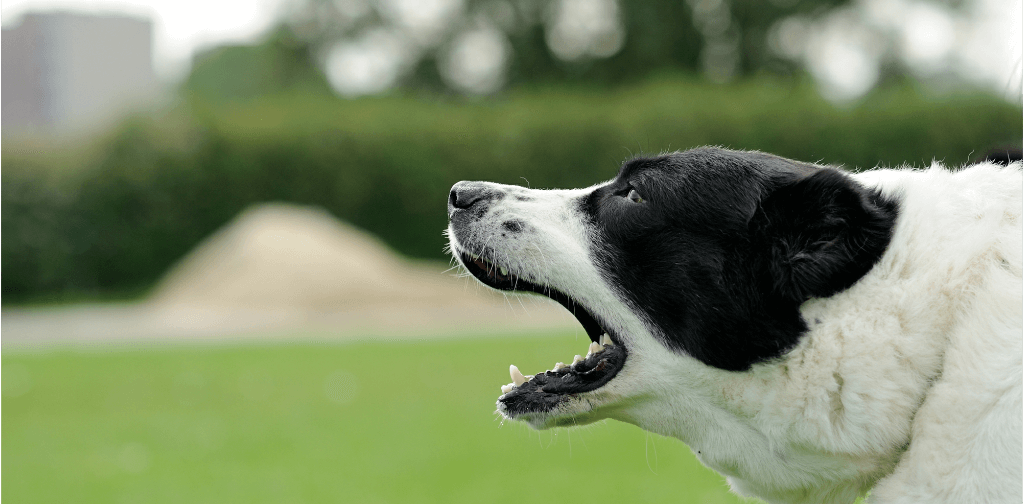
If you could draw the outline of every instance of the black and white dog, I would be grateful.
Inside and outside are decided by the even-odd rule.
[[[481,282],[496,289],[536,292],[552,298],[574,313],[592,340],[588,354],[528,377],[511,367],[512,383],[504,386],[497,404],[500,415],[540,428],[577,425],[611,417],[684,441],[707,466],[727,476],[734,491],[774,502],[851,502],[870,489],[871,502],[1021,502],[1022,494],[1022,175],[1019,161],[1003,167],[989,161],[952,172],[938,165],[925,170],[877,170],[856,174],[761,153],[701,148],[625,162],[613,180],[581,190],[539,190],[482,182],[458,182],[449,193],[449,236],[452,254]]]

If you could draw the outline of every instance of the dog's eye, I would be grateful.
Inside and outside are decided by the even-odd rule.
[[[628,199],[636,203],[641,203],[646,202],[639,194],[635,189],[631,189],[627,196]]]

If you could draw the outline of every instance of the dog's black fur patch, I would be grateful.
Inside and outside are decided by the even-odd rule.
[[[524,229],[524,225],[523,221],[516,219],[504,221],[501,226],[506,230],[513,233],[519,233]]]
[[[1008,166],[1010,163],[1024,160],[1024,152],[1020,147],[1010,146],[1005,147],[993,148],[986,152],[984,156],[978,158],[973,162],[978,163],[988,161],[1005,166]]]
[[[682,351],[711,366],[733,371],[747,370],[756,363],[778,357],[794,346],[806,329],[798,308],[808,298],[829,296],[848,288],[872,268],[887,247],[898,210],[896,201],[864,187],[840,171],[756,152],[740,152],[714,148],[701,148],[679,153],[634,159],[624,164],[615,180],[593,191],[580,205],[601,235],[592,259],[601,264],[609,282],[655,325],[668,347]],[[627,197],[635,189],[641,199]]]

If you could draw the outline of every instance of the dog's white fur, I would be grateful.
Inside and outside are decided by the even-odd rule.
[[[900,210],[890,245],[871,271],[850,288],[826,299],[811,299],[800,308],[809,330],[800,343],[783,357],[742,372],[723,371],[666,348],[640,313],[605,284],[588,250],[598,245],[571,202],[590,190],[542,191],[500,185],[501,191],[532,196],[530,202],[508,197],[498,203],[500,218],[485,217],[474,231],[510,270],[529,272],[529,280],[570,293],[620,337],[630,353],[622,370],[607,385],[569,400],[554,412],[517,417],[539,428],[614,418],[684,441],[703,463],[725,475],[736,492],[775,502],[850,502],[870,489],[870,503],[946,502],[1022,502],[1022,248],[1022,179],[1020,162],[1004,167],[985,163],[952,172],[936,164],[927,170],[880,170],[854,175],[859,182],[899,198]],[[502,239],[497,224],[511,214],[531,226],[531,240]],[[450,233],[454,250],[467,248]]]

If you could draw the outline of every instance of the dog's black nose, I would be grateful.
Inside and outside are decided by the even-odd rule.
[[[467,209],[477,202],[485,199],[488,195],[488,191],[481,185],[472,182],[460,181],[453,186],[450,192],[448,202],[448,207],[449,215],[456,209]]]

